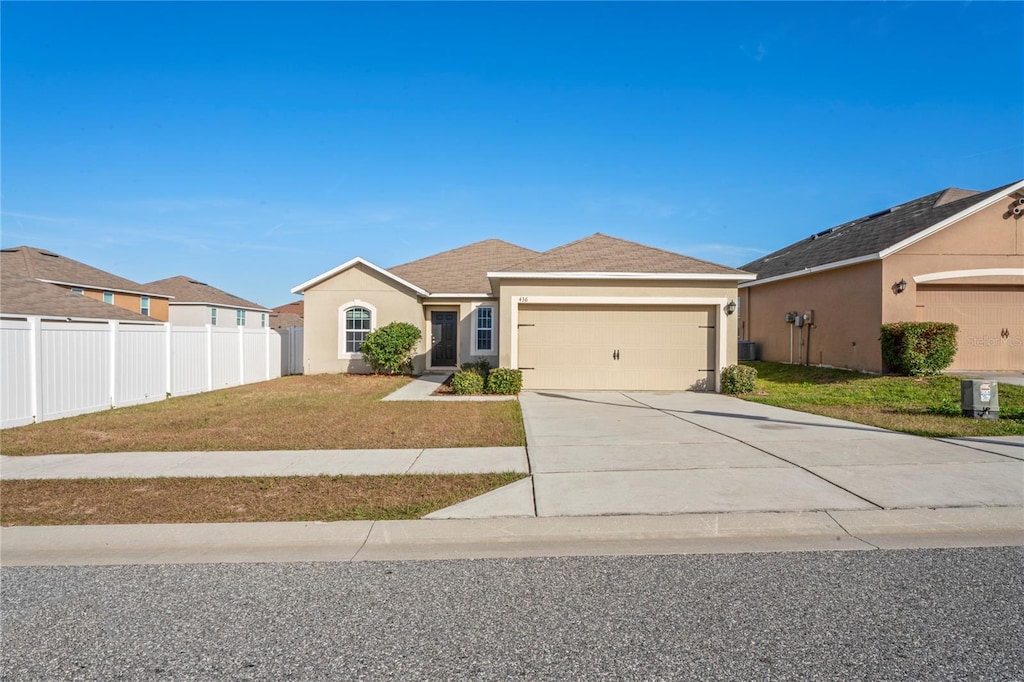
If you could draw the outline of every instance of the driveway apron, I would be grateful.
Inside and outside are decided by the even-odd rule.
[[[868,426],[752,403],[718,394],[690,393],[543,392],[525,392],[521,397],[538,516],[562,516],[720,512],[855,510],[929,507],[1020,506],[1024,501],[1024,439],[1000,439],[1000,447],[977,448],[968,442],[944,442],[895,433]]]

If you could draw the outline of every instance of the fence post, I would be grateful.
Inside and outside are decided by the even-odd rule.
[[[238,326],[239,334],[239,342],[238,346],[239,352],[239,385],[245,385],[245,359],[244,355],[245,345],[245,326]]]
[[[173,374],[172,370],[173,342],[173,336],[172,323],[166,321],[165,326],[166,332],[166,346],[165,369],[165,381],[166,387],[165,398],[172,396],[172,381]]]
[[[271,330],[269,326],[265,328],[265,343],[266,347],[265,360],[266,358],[265,367],[266,380],[271,380]]]
[[[42,318],[37,316],[31,316],[26,318],[29,324],[30,338],[29,343],[30,361],[30,397],[34,421],[38,423],[43,421],[42,380],[42,357],[41,326]]]
[[[108,320],[110,330],[109,355],[109,380],[110,402],[111,408],[115,408],[117,404],[116,398],[117,394],[117,340],[119,329],[119,322],[116,320]]]
[[[206,325],[207,333],[207,391],[213,391],[213,327],[210,323]]]

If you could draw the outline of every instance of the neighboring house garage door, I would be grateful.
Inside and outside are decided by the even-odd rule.
[[[1024,286],[978,286],[922,285],[917,290],[917,317],[919,321],[953,322],[959,326],[958,351],[950,370],[1021,370],[1024,366]]]
[[[697,390],[714,390],[715,312],[713,308],[594,305],[521,305],[519,309],[519,367],[523,369],[524,388],[534,389]]]

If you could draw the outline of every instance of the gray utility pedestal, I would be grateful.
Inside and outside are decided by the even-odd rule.
[[[998,383],[994,381],[971,379],[961,380],[961,401],[962,415],[966,417],[993,419],[998,419],[999,414],[998,391]]]

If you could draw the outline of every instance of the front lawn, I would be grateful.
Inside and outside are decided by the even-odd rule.
[[[382,398],[409,381],[406,377],[338,375],[291,376],[260,383],[3,430],[0,451],[6,455],[150,451],[217,451],[518,446],[526,445],[519,402],[379,402]]]
[[[372,520],[417,519],[429,513],[485,493],[525,477],[519,473],[503,474],[198,478],[50,480],[17,480],[0,482],[0,522],[3,526],[114,524]]]
[[[758,376],[755,393],[740,396],[747,400],[833,417],[912,434],[935,437],[1024,435],[1024,387],[1002,383],[998,385],[1001,420],[964,418],[960,416],[960,378],[944,376],[920,378],[870,375],[844,370],[765,362],[745,362],[758,370]]]

